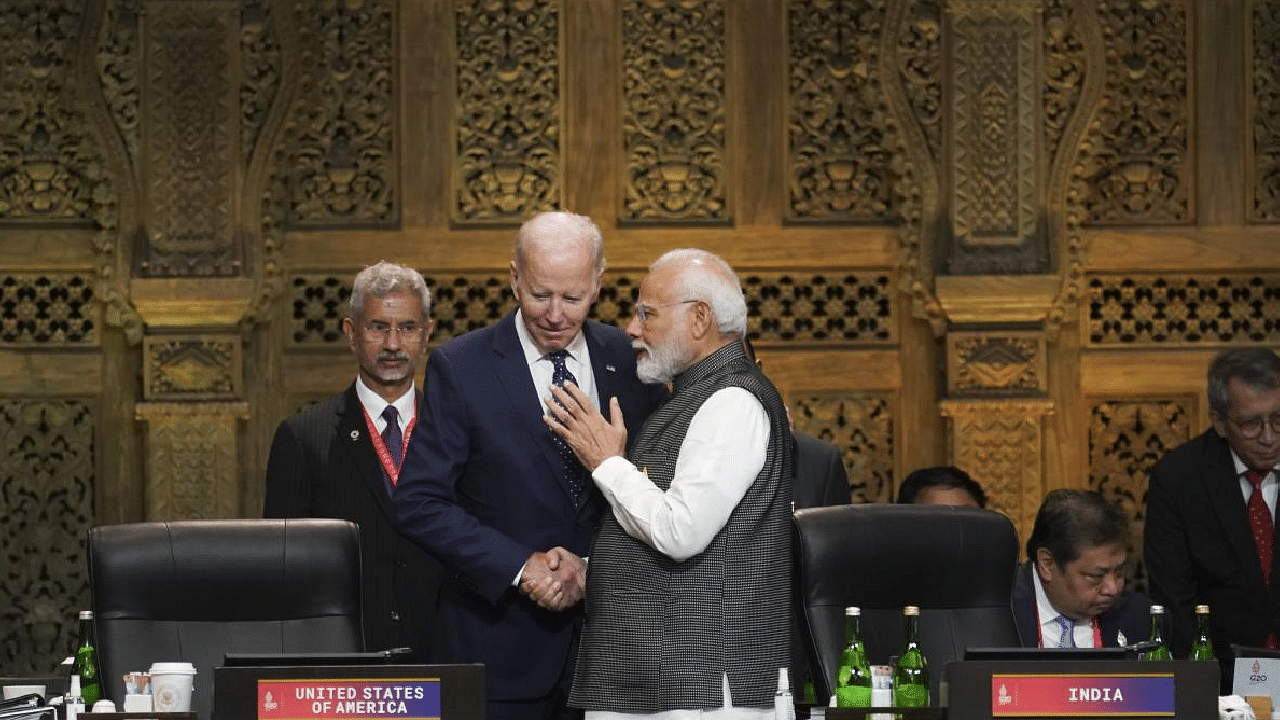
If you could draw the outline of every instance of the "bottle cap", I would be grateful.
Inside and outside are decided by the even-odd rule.
[[[1209,613],[1209,605],[1197,605],[1195,608],[1195,614],[1205,614]]]
[[[778,692],[789,692],[789,681],[788,668],[784,667],[780,667],[778,670]]]
[[[1150,607],[1150,613],[1155,614],[1163,614],[1164,610],[1164,606],[1157,604],[1152,604]]]
[[[850,616],[860,616],[860,608],[856,606],[849,606],[845,608],[845,615]]]
[[[920,610],[918,606],[913,606],[909,605],[904,607],[903,611],[904,615],[919,615]]]
[[[90,610],[83,610],[79,612],[79,620],[93,620],[93,612]]]

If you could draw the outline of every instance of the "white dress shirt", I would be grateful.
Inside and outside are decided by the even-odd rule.
[[[1280,492],[1280,484],[1277,480],[1277,471],[1273,468],[1263,479],[1260,485],[1264,501],[1270,511],[1273,521],[1275,517],[1277,497]],[[1233,449],[1231,453],[1234,466],[1246,505],[1247,505],[1253,491],[1253,486],[1244,475],[1248,469]]]
[[[518,310],[515,323],[519,340],[544,414],[549,414],[544,401],[550,395],[554,365],[537,346],[529,332],[522,317],[522,312]],[[595,407],[600,408],[600,403],[594,380],[588,346],[583,333],[580,331],[565,348],[568,353],[566,360],[566,367],[575,378],[577,387],[588,396]]]
[[[361,376],[357,376],[356,385],[357,396],[380,436],[388,424],[382,415],[388,402],[367,386]],[[392,403],[397,409],[398,421],[402,436],[416,412],[416,400],[415,385],[411,383],[410,388]]]
[[[678,562],[702,552],[720,530],[763,467],[770,430],[767,414],[758,400],[744,388],[732,387],[716,391],[694,414],[678,453],[673,481],[665,493],[650,481],[646,473],[621,456],[609,457],[592,473],[624,531]]]
[[[1038,618],[1040,629],[1041,646],[1049,648],[1059,647],[1059,642],[1062,635],[1062,628],[1056,619],[1062,614],[1053,607],[1044,589],[1033,562],[1031,571],[1035,592]],[[1088,622],[1084,623],[1075,622],[1072,633],[1075,648],[1092,648],[1094,644],[1093,624]]]
[[[515,320],[518,337],[544,416],[550,412],[546,406],[545,399],[550,396],[554,369],[553,363],[536,345],[523,320],[522,311],[518,309]],[[588,347],[583,333],[580,331],[565,348],[567,352],[566,368],[574,377],[578,388],[588,395],[592,403],[596,408],[600,407],[598,395],[596,391]],[[522,565],[512,582],[512,587],[518,587],[522,578],[524,566]]]
[[[717,391],[695,412],[679,450],[672,483],[665,492],[650,481],[646,473],[621,456],[609,457],[592,473],[624,531],[680,563],[702,552],[720,531],[763,467],[770,434],[770,422],[762,404],[748,391],[734,386]],[[774,709],[733,707],[727,676],[723,678],[724,707],[712,710],[672,710],[655,713],[635,714],[587,710],[585,720],[771,720]]]

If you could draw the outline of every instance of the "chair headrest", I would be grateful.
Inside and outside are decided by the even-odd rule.
[[[795,513],[801,591],[805,605],[859,605],[866,609],[899,609],[908,603],[931,609],[1008,604],[1012,582],[1011,570],[1018,558],[1017,531],[1006,516],[990,510],[929,505],[875,503],[804,509]],[[824,572],[837,566],[842,572]]]
[[[359,594],[359,540],[357,527],[348,521],[323,519],[228,519],[124,524],[93,527],[89,532],[88,553],[97,620],[144,618],[151,620],[270,620],[331,615],[353,606],[351,594]],[[334,573],[350,574],[345,580],[334,577]]]

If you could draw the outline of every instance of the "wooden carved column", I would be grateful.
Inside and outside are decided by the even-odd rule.
[[[249,308],[254,283],[246,276],[239,197],[243,174],[240,137],[239,63],[240,5],[234,2],[177,3],[149,2],[138,22],[142,95],[138,155],[140,169],[139,242],[134,260],[131,298],[147,328],[143,343],[143,396],[135,415],[146,424],[147,456],[145,494],[148,520],[236,515],[237,422],[248,415],[240,364],[242,340],[237,327]]]
[[[145,1],[133,4],[108,2],[100,65],[115,74],[105,86],[106,103],[120,129],[122,161],[135,183],[122,236],[127,238],[128,301],[142,323],[142,395],[134,415],[145,426],[144,515],[150,520],[241,515],[242,424],[250,415],[243,356],[248,332],[272,291],[273,260],[263,218],[266,154],[259,145],[288,96],[280,79],[286,62],[278,28],[284,9],[240,0],[203,0],[196,2]]]
[[[935,290],[942,321],[934,325],[943,334],[947,382],[940,412],[949,420],[950,461],[972,473],[989,491],[993,507],[1010,515],[1025,538],[1045,490],[1069,483],[1045,476],[1050,444],[1062,440],[1046,434],[1046,424],[1056,408],[1046,361],[1063,325],[1072,318],[1079,273],[1070,239],[1078,224],[1068,193],[1074,152],[1056,153],[1064,137],[1073,138],[1084,131],[1090,96],[1081,81],[1091,38],[1087,3],[1033,0],[950,0],[944,11],[944,41],[948,62],[944,87],[944,148],[938,208]]]

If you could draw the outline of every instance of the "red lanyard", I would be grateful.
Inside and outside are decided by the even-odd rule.
[[[1100,627],[1097,617],[1094,617],[1091,622],[1093,634],[1093,642],[1092,647],[1097,648],[1103,647],[1101,635]],[[1039,608],[1037,602],[1036,608],[1038,640],[1038,646],[1043,648],[1045,645],[1043,635],[1043,625],[1039,616]],[[1072,644],[1074,645],[1074,634]],[[1074,633],[1074,626],[1072,632]]]
[[[363,412],[371,439],[384,471],[393,487],[397,484],[398,479],[407,450],[409,441],[416,424],[416,412],[407,425],[403,436],[401,457],[393,460],[380,433],[378,432],[374,423],[367,411],[362,405]]]

